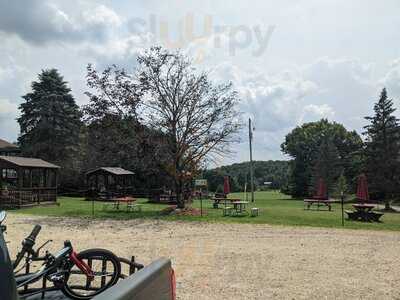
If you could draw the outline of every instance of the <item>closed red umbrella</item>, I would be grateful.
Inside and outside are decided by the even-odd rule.
[[[358,178],[357,183],[357,190],[356,195],[357,199],[361,202],[368,202],[369,200],[369,196],[368,187],[367,178],[365,174],[361,174]]]
[[[229,176],[224,176],[224,194],[226,195],[230,193],[230,189]]]
[[[317,193],[314,197],[314,198],[318,199],[323,200],[327,199],[327,190],[326,185],[323,179],[324,178],[320,178],[318,182]]]

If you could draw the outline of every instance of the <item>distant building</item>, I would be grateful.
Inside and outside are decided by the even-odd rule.
[[[2,139],[0,139],[0,156],[16,156],[20,155],[20,151],[19,147]]]
[[[42,204],[56,204],[57,192],[57,174],[60,167],[40,159],[6,155],[8,156],[0,156],[0,209],[11,208],[18,208]]]
[[[132,193],[133,187],[133,181],[134,173],[128,170],[118,167],[99,167],[99,168],[86,172],[86,180],[88,188],[94,193],[101,194],[105,194],[105,198],[112,198],[114,195],[125,196]]]

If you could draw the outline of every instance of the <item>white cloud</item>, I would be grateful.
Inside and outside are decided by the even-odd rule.
[[[332,121],[335,114],[334,110],[327,104],[317,105],[313,104],[309,104],[305,106],[304,106],[302,110],[302,114],[299,120],[299,125],[305,122],[310,122],[317,121],[323,118],[326,118]]]
[[[18,132],[18,126],[15,120],[18,114],[18,106],[14,103],[10,102],[8,99],[4,99],[0,98],[0,138],[6,139],[10,141],[15,141],[16,137],[15,132]]]
[[[302,115],[302,108],[306,97],[317,92],[318,88],[317,84],[300,76],[297,72],[286,70],[279,74],[269,75],[262,73],[258,70],[254,69],[249,71],[227,63],[223,63],[214,70],[213,76],[222,81],[230,80],[239,92],[242,100],[241,109],[247,116],[251,116],[259,130],[267,132],[274,132],[290,128],[297,124]]]
[[[122,21],[118,15],[111,9],[103,5],[89,5],[83,2],[77,1],[71,1],[74,6],[71,13],[62,9],[54,2],[47,0],[36,0],[26,1],[23,5],[18,1],[10,1],[6,0],[0,2],[0,31],[16,35],[23,40],[36,45],[46,44],[54,42],[63,42],[80,41],[90,39],[101,40],[106,37],[110,29],[120,25]]]
[[[221,80],[231,80],[243,99],[241,106],[246,118],[251,116],[256,127],[254,148],[256,159],[283,158],[279,147],[285,135],[296,126],[306,122],[317,121],[323,118],[343,123],[347,128],[360,130],[365,122],[363,117],[370,114],[377,94],[378,88],[373,71],[373,64],[349,59],[334,59],[325,57],[316,59],[314,63],[296,66],[276,73],[272,72],[268,74],[256,66],[244,67],[225,62],[217,67],[212,75]],[[239,153],[237,159],[245,159],[246,145],[235,146]],[[241,135],[245,137],[245,132]]]
[[[15,103],[11,103],[8,99],[0,99],[0,104],[1,102],[0,109],[0,115],[4,117],[5,116],[10,114],[15,116],[18,110],[17,106]]]
[[[381,84],[387,88],[390,97],[392,95],[398,98],[400,98],[400,58],[395,60],[394,60],[390,63],[390,67],[388,71],[385,75],[379,82]]]
[[[82,21],[83,19],[86,24],[93,26],[114,26],[116,27],[121,25],[122,23],[121,17],[114,11],[104,5],[100,5],[91,10],[87,10],[82,13]]]

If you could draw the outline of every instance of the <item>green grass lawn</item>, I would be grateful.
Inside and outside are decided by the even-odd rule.
[[[256,223],[264,223],[276,225],[306,226],[321,227],[334,227],[341,228],[341,211],[340,204],[334,204],[331,212],[327,211],[303,210],[303,200],[292,200],[287,196],[277,192],[272,191],[270,192],[259,192],[255,193],[255,202],[250,204],[248,208],[257,206],[260,210],[260,215],[257,217],[245,216],[229,217],[222,217],[222,209],[212,209],[212,200],[203,200],[203,208],[205,213],[203,217],[197,216],[163,216],[159,212],[168,205],[160,204],[152,204],[146,203],[147,199],[139,199],[138,202],[143,204],[141,213],[135,212],[126,212],[125,209],[118,211],[103,211],[103,202],[95,202],[94,207],[94,217],[99,218],[127,219],[138,218],[155,218],[169,220],[202,221],[215,222]],[[21,213],[39,215],[57,216],[92,217],[92,202],[85,201],[81,198],[60,197],[58,201],[61,206],[36,207],[18,210],[14,213]],[[386,213],[382,218],[383,223],[365,223],[345,220],[345,228],[360,229],[391,230],[400,230],[400,213]],[[240,198],[244,199],[244,193],[238,193],[229,195],[233,198]],[[193,207],[200,208],[200,200],[194,200]],[[351,205],[346,203],[346,209],[351,209]]]

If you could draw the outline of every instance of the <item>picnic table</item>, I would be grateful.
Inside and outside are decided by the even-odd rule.
[[[136,200],[135,198],[128,196],[124,196],[126,197],[120,197],[112,198],[111,201],[112,201],[111,205],[113,209],[119,210],[121,205],[122,204],[126,204],[126,207],[128,211],[131,207],[133,202],[137,201]],[[107,205],[110,206],[110,205],[111,204]]]
[[[234,201],[233,203],[232,201],[233,208],[236,214],[240,214],[247,213],[246,209],[246,205],[250,202],[246,201]]]
[[[349,210],[345,211],[350,220],[354,220],[357,221],[359,220],[365,222],[379,222],[379,220],[383,215],[383,213],[374,211],[371,210],[376,206],[374,204],[362,203],[356,203],[358,204],[353,204],[355,211]]]
[[[356,204],[351,205],[354,207],[355,211],[345,211],[350,219],[355,220],[360,220],[366,222],[374,221],[379,222],[380,217],[383,216],[383,213],[377,212],[372,211],[372,209],[376,207],[375,206],[374,204],[363,203],[360,203]]]
[[[376,205],[370,204],[353,204],[352,206],[358,211],[366,212],[370,212],[375,206]]]
[[[322,205],[327,206],[329,211],[331,211],[331,204],[335,202],[337,202],[332,200],[326,199],[318,199],[314,198],[312,199],[304,199],[304,205],[305,205],[304,209],[310,210],[310,209],[313,204],[317,204],[317,210],[319,210],[319,207]]]
[[[218,208],[218,205],[221,204],[222,201],[226,207],[228,201],[229,202],[231,203],[241,201],[241,199],[235,198],[225,198],[219,197],[215,197],[211,199],[214,201],[213,206],[213,208]]]

